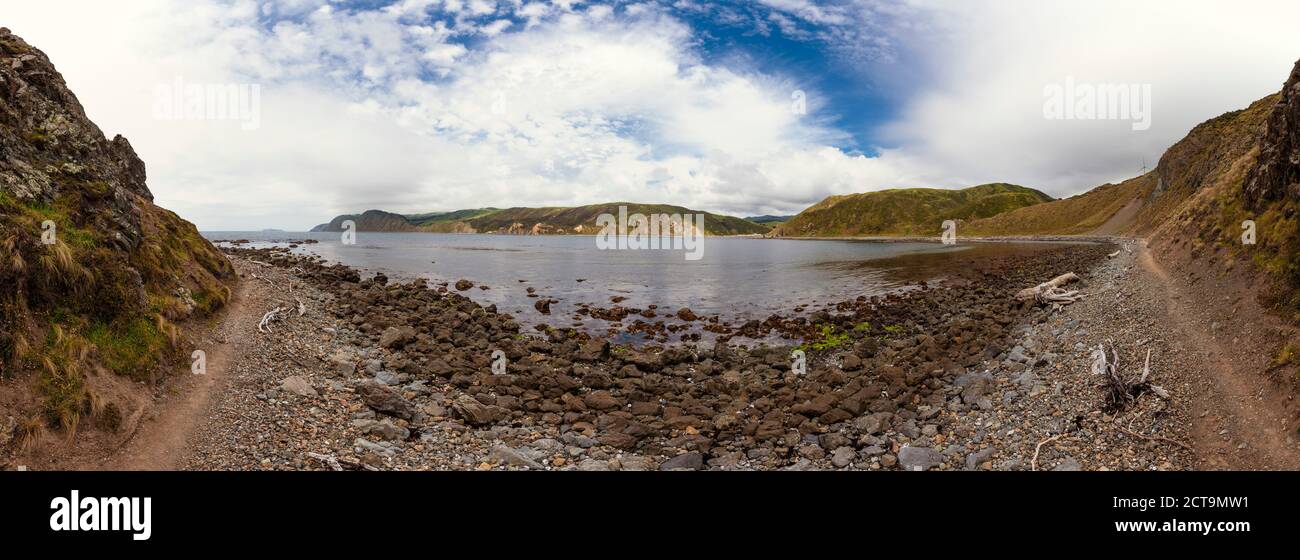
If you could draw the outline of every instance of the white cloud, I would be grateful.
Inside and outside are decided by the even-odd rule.
[[[479,30],[479,32],[489,37],[495,37],[510,27],[514,23],[507,19],[499,19],[483,26]]]

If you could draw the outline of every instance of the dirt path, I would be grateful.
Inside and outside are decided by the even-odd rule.
[[[133,435],[103,462],[92,467],[105,470],[174,470],[180,467],[189,436],[196,427],[209,420],[208,412],[214,395],[224,384],[230,361],[242,350],[230,340],[232,325],[246,323],[250,312],[242,296],[243,282],[235,287],[231,301],[209,332],[199,333],[196,343],[206,353],[206,374],[184,375],[169,387],[167,397],[156,403],[152,412],[138,427]]]
[[[1241,470],[1300,469],[1300,457],[1282,392],[1263,372],[1262,356],[1269,356],[1267,340],[1258,333],[1274,320],[1253,307],[1253,301],[1225,294],[1219,288],[1173,278],[1144,246],[1138,259],[1142,272],[1159,285],[1163,300],[1156,303],[1163,312],[1157,319],[1184,354],[1182,371],[1177,372],[1194,391],[1190,397],[1191,433],[1197,458],[1197,468]]]
[[[230,341],[231,325],[247,323],[249,312],[242,296],[242,285],[234,289],[234,296],[215,327],[198,341],[206,355],[206,374],[188,375],[172,385],[169,398],[157,404],[152,418],[140,426],[132,437],[101,468],[108,470],[174,470],[179,468],[190,435],[198,425],[209,420],[208,412],[214,395],[224,383],[229,363],[241,350]]]

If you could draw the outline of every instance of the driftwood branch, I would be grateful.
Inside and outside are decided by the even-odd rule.
[[[1064,290],[1061,286],[1078,281],[1079,277],[1073,272],[1068,272],[1036,286],[1024,289],[1017,293],[1015,299],[1022,301],[1032,301],[1038,304],[1052,305],[1053,309],[1059,309],[1062,305],[1067,305],[1080,299],[1084,296],[1077,290]]]
[[[315,459],[324,463],[335,471],[340,471],[344,470],[337,457],[313,452],[308,452],[304,454],[310,458]]]
[[[265,314],[259,323],[258,328],[259,332],[268,333],[272,332],[270,328],[270,322],[277,319],[279,314],[283,311],[283,307],[276,307]]]
[[[380,469],[353,459],[344,458],[340,458],[333,455],[328,455],[312,452],[305,452],[306,456],[324,463],[332,469],[336,471],[351,470],[356,470],[379,471]]]
[[[1046,444],[1055,441],[1065,434],[1057,434],[1057,435],[1049,437],[1041,441],[1036,445],[1034,454],[1031,460],[1031,471],[1037,471],[1037,461],[1042,447]]]

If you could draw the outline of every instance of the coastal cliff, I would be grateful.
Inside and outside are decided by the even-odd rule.
[[[28,445],[49,427],[72,434],[87,416],[105,430],[116,431],[129,411],[114,400],[104,371],[147,383],[162,377],[160,367],[189,353],[182,350],[183,329],[177,325],[192,317],[210,315],[228,299],[234,271],[227,259],[198,234],[195,226],[153,203],[144,164],[123,136],[108,139],[90,119],[46,55],[5,28],[0,28],[0,286],[0,375],[11,398],[0,402],[0,418],[10,415],[22,419],[18,427],[0,433]]]

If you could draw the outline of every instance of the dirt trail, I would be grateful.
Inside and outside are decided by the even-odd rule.
[[[1285,404],[1286,396],[1261,370],[1258,353],[1268,344],[1256,335],[1260,325],[1272,320],[1240,298],[1225,300],[1223,293],[1205,286],[1173,279],[1145,246],[1139,258],[1140,268],[1161,285],[1162,302],[1156,302],[1163,315],[1158,322],[1187,354],[1183,360],[1187,367],[1176,375],[1188,377],[1197,391],[1189,398],[1193,420],[1191,430],[1199,468],[1241,470],[1300,469],[1300,457]]]
[[[188,438],[197,426],[210,420],[208,413],[214,395],[224,385],[229,363],[241,352],[237,341],[232,341],[233,326],[248,323],[250,312],[244,302],[242,284],[234,287],[232,299],[214,327],[209,332],[199,333],[197,343],[206,354],[206,375],[186,375],[173,382],[168,392],[169,396],[155,404],[153,412],[141,424],[130,438],[103,461],[79,468],[106,470],[174,470],[180,468]]]

